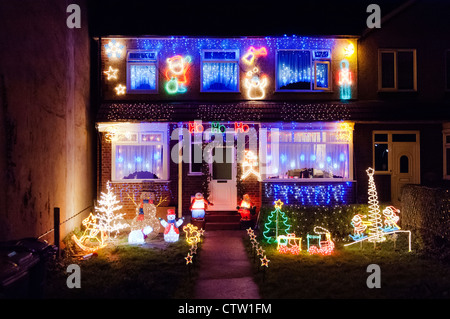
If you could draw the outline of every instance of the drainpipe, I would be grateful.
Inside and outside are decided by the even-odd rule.
[[[178,218],[181,218],[182,216],[182,159],[182,147],[180,147],[179,152],[179,160],[180,158],[178,165]]]

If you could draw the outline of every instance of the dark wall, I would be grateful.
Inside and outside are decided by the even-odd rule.
[[[61,236],[77,227],[92,205],[95,194],[95,152],[94,125],[90,110],[90,70],[89,41],[86,6],[84,1],[20,0],[0,2],[0,105],[0,199],[0,241],[28,236],[38,236],[53,228],[53,207],[61,207],[61,222],[78,215],[61,225]],[[81,4],[81,29],[69,29],[66,24],[68,4]],[[52,236],[45,238],[52,241]]]

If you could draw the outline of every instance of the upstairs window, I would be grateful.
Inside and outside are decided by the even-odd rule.
[[[416,50],[410,49],[401,49],[397,50],[379,50],[379,91],[417,91],[416,66]]]
[[[276,79],[277,91],[302,91],[325,90],[331,90],[330,72],[331,50],[278,50],[276,60]]]
[[[129,51],[127,55],[127,93],[157,93],[157,52],[153,51]]]
[[[202,53],[201,80],[201,92],[239,92],[239,65],[238,67],[239,54],[239,50],[204,50]]]

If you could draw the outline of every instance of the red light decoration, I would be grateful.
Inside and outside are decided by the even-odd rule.
[[[204,126],[199,122],[195,121],[193,122],[189,122],[188,125],[190,134],[191,133],[202,133],[204,130]]]
[[[241,122],[236,122],[234,123],[235,133],[247,133],[249,130],[249,125],[245,124],[244,124]]]

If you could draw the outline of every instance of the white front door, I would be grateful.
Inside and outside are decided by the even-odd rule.
[[[215,211],[232,210],[236,210],[237,203],[236,164],[236,156],[234,147],[221,146],[213,148],[213,158],[219,159],[217,161],[213,161],[210,165],[211,178],[210,187],[210,195],[209,199],[214,205],[208,207],[208,210]]]
[[[394,142],[392,146],[392,153],[393,151],[392,162],[391,187],[391,200],[394,205],[400,205],[402,190],[406,184],[420,184],[420,169],[419,146],[419,142]]]

